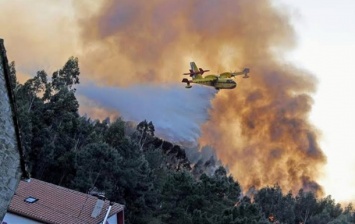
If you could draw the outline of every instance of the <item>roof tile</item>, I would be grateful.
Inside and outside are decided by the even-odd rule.
[[[29,182],[25,181],[20,181],[19,185],[7,211],[14,213],[36,220],[48,223],[93,223],[98,223],[103,220],[110,203],[107,199],[105,202],[102,211],[96,218],[90,217],[98,198],[88,194],[83,193],[59,186],[32,178],[31,178]],[[113,203],[109,216],[110,216],[124,210],[124,206],[117,203]],[[39,199],[35,203],[30,203],[23,201],[29,196]]]

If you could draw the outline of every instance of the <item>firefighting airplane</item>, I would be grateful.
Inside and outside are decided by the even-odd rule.
[[[198,68],[195,63],[196,62],[190,62],[190,66],[191,68],[189,73],[183,73],[183,75],[190,75],[191,78],[192,76],[192,80],[187,80],[189,79],[185,78],[181,81],[188,84],[184,87],[189,88],[193,87],[189,84],[194,83],[209,86],[213,86],[216,90],[223,89],[232,89],[236,87],[237,83],[233,80],[230,78],[240,75],[244,75],[243,78],[249,78],[248,74],[250,70],[248,69],[250,68],[244,68],[244,70],[240,72],[225,72],[220,74],[219,76],[215,75],[208,75],[204,77],[202,76],[204,72],[208,72],[210,70],[203,70],[202,68]]]

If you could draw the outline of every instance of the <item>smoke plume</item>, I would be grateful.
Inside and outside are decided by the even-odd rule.
[[[240,69],[245,66],[251,68],[251,78],[247,80],[238,80],[239,85],[237,89],[231,91],[225,90],[219,92],[212,102],[209,120],[203,125],[200,144],[213,146],[219,158],[225,163],[236,178],[245,186],[249,187],[253,186],[258,187],[277,183],[285,190],[297,190],[302,187],[312,190],[319,190],[319,186],[314,181],[318,174],[317,169],[324,163],[325,158],[317,142],[318,132],[307,120],[313,103],[311,95],[315,90],[316,80],[312,75],[301,69],[282,61],[283,52],[293,48],[295,42],[294,31],[288,22],[288,16],[272,6],[271,1],[261,0],[252,1],[246,0],[231,1],[201,0],[186,1],[174,0],[170,1],[156,0],[145,3],[127,0],[120,1],[107,1],[97,13],[89,18],[81,18],[82,36],[89,56],[84,60],[85,68],[90,69],[92,77],[106,83],[121,85],[143,82],[156,83],[178,82],[181,78],[180,74],[187,69],[188,62],[192,59],[201,67],[217,72]]]
[[[26,65],[25,70],[35,65],[27,61],[37,56],[45,60],[50,60],[47,55],[54,55],[53,59],[63,64],[63,54],[67,58],[72,55],[78,56],[83,79],[102,86],[121,87],[138,86],[136,91],[148,84],[173,88],[172,84],[181,83],[181,91],[189,93],[194,100],[184,99],[185,123],[191,122],[198,125],[208,119],[202,126],[199,144],[212,146],[220,160],[229,167],[230,172],[244,187],[258,187],[278,183],[283,189],[296,191],[301,187],[311,190],[321,190],[316,181],[319,168],[324,164],[325,158],[318,144],[318,132],[309,122],[308,117],[313,103],[312,96],[316,88],[316,80],[311,74],[283,60],[284,54],[295,46],[295,33],[289,22],[287,12],[280,8],[276,8],[271,0],[159,0],[143,1],[121,0],[105,0],[95,2],[67,0],[54,3],[71,5],[71,10],[59,10],[61,7],[53,7],[45,14],[35,11],[36,7],[30,8],[31,13],[26,14],[27,7],[17,13],[13,21],[6,21],[18,26],[7,26],[9,35],[14,41],[8,48],[15,60],[22,58]],[[214,73],[238,70],[248,66],[251,70],[251,78],[245,79],[237,78],[238,88],[231,90],[220,90],[210,102],[213,95],[196,94],[194,85],[191,91],[183,88],[181,73],[189,71],[189,61],[195,61],[197,65]],[[169,96],[169,110],[176,110],[180,104],[178,94],[170,94],[166,91],[161,91],[159,97]],[[102,99],[98,87],[82,93],[86,97],[97,101]],[[190,125],[181,135],[194,133],[200,135],[195,125]],[[117,109],[117,103],[110,101],[100,104],[110,109]],[[136,106],[132,105],[132,110],[119,113],[139,113],[135,108],[144,101],[137,101]],[[154,109],[141,111],[142,117],[148,118]],[[39,0],[35,3],[40,5],[42,10],[47,1]],[[17,36],[17,29],[25,32],[22,37]],[[167,108],[160,116],[168,116]],[[23,39],[32,44],[22,45]],[[196,109],[196,102],[201,103],[200,109]],[[33,24],[21,24],[24,22],[38,22]],[[39,32],[44,28],[51,32]],[[207,109],[212,104],[207,118]],[[123,111],[124,103],[118,109]],[[43,21],[52,21],[50,25]],[[25,48],[28,54],[22,54]],[[155,91],[153,87],[147,93]],[[163,99],[160,106],[166,103]],[[18,1],[10,1],[12,5]],[[40,44],[33,40],[41,40]],[[130,94],[128,91],[121,94]]]

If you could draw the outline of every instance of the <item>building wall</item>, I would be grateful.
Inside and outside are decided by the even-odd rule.
[[[124,211],[120,211],[120,212],[108,218],[106,224],[124,224]]]
[[[107,223],[105,224],[109,223],[107,224],[118,224],[117,219],[118,221],[117,214],[116,214],[114,215],[113,215],[107,219]]]
[[[31,219],[20,216],[16,214],[10,213],[6,213],[4,218],[3,220],[3,224],[41,224],[41,222],[35,221]]]
[[[13,112],[11,108],[11,103],[7,87],[7,82],[5,77],[7,70],[7,61],[6,54],[2,39],[0,39],[0,221],[2,220],[7,210],[8,206],[15,191],[18,185],[20,177],[20,157],[17,145],[15,129],[13,117]]]
[[[124,224],[125,223],[124,218],[124,210],[123,210],[117,214],[118,218],[118,224]]]

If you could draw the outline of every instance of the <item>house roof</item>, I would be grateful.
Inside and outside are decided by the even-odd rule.
[[[65,188],[32,178],[31,178],[29,182],[21,180],[15,194],[12,199],[8,211],[16,214],[47,223],[77,223],[75,224],[84,223],[98,223],[104,219],[107,210],[110,202],[105,200],[101,213],[96,218],[90,217],[93,211],[98,198],[94,196]],[[109,217],[124,210],[124,206],[117,203],[113,203],[109,216]],[[39,199],[33,203],[24,202],[27,197],[31,197]]]

